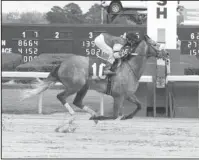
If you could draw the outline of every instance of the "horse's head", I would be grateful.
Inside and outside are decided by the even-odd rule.
[[[163,49],[160,48],[160,44],[159,44],[153,40],[147,35],[145,35],[144,38],[144,40],[148,46],[148,50],[146,54],[147,54],[147,57],[150,57],[163,58],[164,60],[168,58],[169,56],[169,54],[167,50]]]
[[[129,58],[137,56],[142,56],[147,58],[151,57],[162,58],[165,60],[168,59],[169,54],[165,49],[161,49],[159,44],[151,39],[148,35],[145,35],[143,39],[138,39],[133,45],[129,46],[126,46],[122,49],[127,51],[126,52],[127,54],[123,57],[127,57]]]

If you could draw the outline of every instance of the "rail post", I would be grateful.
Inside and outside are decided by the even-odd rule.
[[[104,96],[105,95],[101,94],[100,103],[100,113],[102,117],[104,114]]]
[[[43,105],[43,94],[42,92],[39,96],[38,103],[38,113],[41,114],[42,114],[42,110],[43,106],[42,103]]]

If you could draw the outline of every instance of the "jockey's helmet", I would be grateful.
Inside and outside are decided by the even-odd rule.
[[[130,31],[126,33],[126,38],[127,42],[132,44],[133,43],[137,42],[139,39],[138,34],[136,32]]]

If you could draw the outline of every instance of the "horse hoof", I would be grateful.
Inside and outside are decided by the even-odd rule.
[[[94,120],[95,124],[97,125],[98,124],[98,120]]]
[[[76,129],[77,128],[72,128],[70,131],[70,133],[74,133]]]
[[[76,129],[75,127],[73,128],[68,128],[62,131],[62,133],[74,133]]]
[[[97,120],[97,117],[95,115],[91,117],[90,116],[89,120]]]
[[[55,129],[55,132],[59,132],[59,127]]]
[[[90,120],[94,120],[94,117],[93,116],[88,119]]]
[[[63,133],[69,133],[69,129],[66,129],[61,132]]]
[[[126,117],[124,116],[119,120],[126,120]]]

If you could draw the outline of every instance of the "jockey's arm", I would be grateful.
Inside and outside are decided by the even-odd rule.
[[[114,51],[113,55],[117,60],[117,58],[121,58],[123,56],[121,52],[119,51],[122,49],[123,45],[118,43],[116,43],[113,47],[113,51]]]

